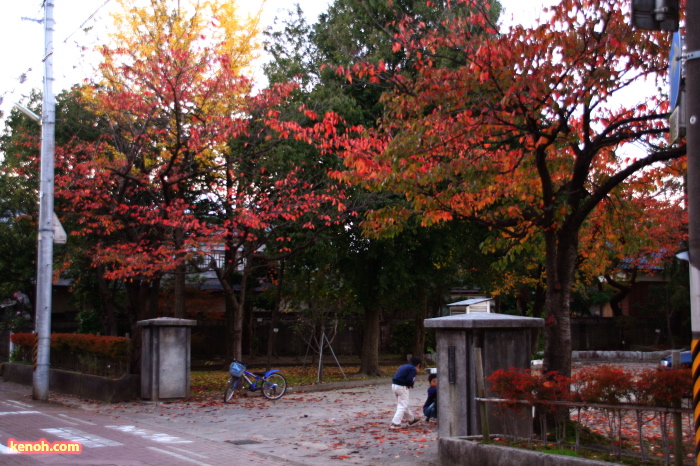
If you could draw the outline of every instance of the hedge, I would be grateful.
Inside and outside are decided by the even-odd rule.
[[[93,354],[119,361],[128,361],[129,357],[130,344],[130,340],[124,337],[103,336],[87,334],[67,334],[53,333],[51,336],[51,342],[50,347],[52,351],[56,351],[75,350]],[[33,333],[19,333],[11,335],[11,339],[14,344],[22,347],[33,348],[35,345],[37,335]]]

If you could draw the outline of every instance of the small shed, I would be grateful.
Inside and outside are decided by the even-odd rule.
[[[449,311],[449,315],[456,315],[478,313],[491,313],[495,305],[495,301],[491,298],[487,298],[474,298],[448,304],[447,305]]]

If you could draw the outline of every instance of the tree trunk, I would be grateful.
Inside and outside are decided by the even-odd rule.
[[[240,293],[235,308],[234,306],[232,333],[230,335],[229,345],[232,347],[233,358],[241,360],[243,356],[242,345],[243,330],[245,309],[247,284],[252,266],[251,262],[251,258],[247,258],[244,263],[244,268],[240,286]],[[234,292],[232,288],[230,292]]]
[[[424,321],[428,315],[428,297],[426,293],[418,292],[417,296],[421,306],[416,310],[416,314],[414,318],[414,343],[412,352],[414,356],[419,357],[422,361],[425,351],[425,330]],[[425,361],[423,361],[423,367],[425,367]]]
[[[113,336],[117,336],[118,332],[115,305],[112,293],[109,288],[109,282],[104,277],[104,270],[102,266],[95,268],[98,282],[98,288],[101,302],[106,314],[103,320],[103,325],[106,335]]]
[[[281,300],[284,277],[285,262],[283,260],[279,266],[279,273],[277,279],[277,286],[275,303],[271,315],[270,325],[268,334],[267,357],[267,365],[266,363],[267,370],[271,370],[271,359],[273,354],[276,354],[275,347],[277,332],[274,331],[277,327],[279,309],[281,304]]]
[[[137,325],[139,321],[149,319],[155,317],[157,311],[157,307],[160,285],[160,278],[150,282],[136,280],[125,284],[129,303],[128,306],[129,311],[128,313],[131,326],[131,350],[130,367],[131,373],[140,374],[141,352],[141,328]]]
[[[543,372],[555,371],[561,375],[566,376],[571,376],[571,357],[572,345],[570,321],[570,297],[575,267],[576,246],[578,242],[577,233],[562,229],[557,233],[545,233],[545,239],[547,251],[546,260],[546,280],[547,284],[546,293],[546,301],[545,334],[546,340],[543,365]]]
[[[369,376],[379,376],[383,375],[379,366],[379,356],[380,318],[380,311],[378,307],[374,306],[370,308],[365,308],[365,323],[363,337],[361,360],[360,373]]]
[[[623,315],[622,309],[620,304],[629,293],[636,280],[637,274],[637,269],[635,268],[632,273],[629,283],[627,285],[617,282],[612,276],[608,275],[605,277],[609,285],[617,290],[615,294],[610,299],[609,303],[615,317],[619,317]]]
[[[225,353],[226,359],[230,361],[234,359],[234,346],[232,343],[234,340],[234,334],[235,310],[237,306],[230,286],[224,285],[222,284],[224,291],[225,312],[224,316],[225,326],[225,345],[226,351]]]
[[[173,316],[176,318],[181,319],[185,317],[185,299],[186,277],[186,264],[182,263],[175,268],[173,287]]]

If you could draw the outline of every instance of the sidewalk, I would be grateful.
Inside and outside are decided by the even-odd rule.
[[[92,402],[74,397],[51,393],[50,403],[42,404],[57,419],[71,418],[95,424],[100,436],[127,445],[116,458],[103,457],[115,464],[137,464],[128,462],[132,451],[146,452],[151,456],[138,458],[139,464],[183,464],[195,462],[199,464],[295,464],[312,465],[345,464],[378,464],[437,465],[437,424],[421,422],[412,427],[394,431],[387,429],[396,406],[389,379],[333,383],[336,389],[328,391],[329,385],[300,387],[274,402],[260,397],[238,397],[225,405],[218,394],[206,400],[157,403],[139,401],[112,405]],[[168,454],[173,461],[159,462],[153,456],[163,459],[165,449],[148,443],[157,435],[134,437],[133,431],[157,433],[161,436],[183,439],[184,443]],[[40,404],[30,399],[31,387],[0,382],[0,399],[14,398],[25,404]],[[422,379],[411,393],[411,407],[416,415],[420,413],[428,383]],[[4,444],[17,422],[0,415],[0,443]],[[48,455],[35,455],[41,462],[20,462],[16,464],[45,464]],[[29,457],[19,458],[14,454],[12,461],[29,461]],[[59,440],[46,433],[47,441]],[[59,455],[50,455],[53,465]],[[9,456],[0,456],[2,464]],[[171,455],[180,454],[184,459]]]

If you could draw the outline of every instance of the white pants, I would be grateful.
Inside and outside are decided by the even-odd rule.
[[[397,409],[391,424],[400,425],[405,418],[408,422],[412,421],[416,418],[411,411],[409,401],[409,389],[408,387],[392,384],[392,390],[397,398]]]

